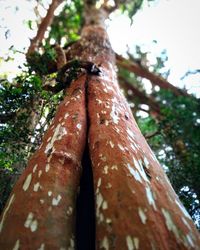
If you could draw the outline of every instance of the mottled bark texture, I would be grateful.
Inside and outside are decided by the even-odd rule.
[[[1,235],[1,243],[4,249],[45,249],[70,249],[74,249],[73,236],[73,214],[77,189],[79,183],[80,165],[86,134],[86,120],[85,107],[87,111],[87,119],[89,132],[88,139],[93,172],[96,210],[96,249],[125,249],[132,250],[136,249],[155,250],[199,249],[200,243],[198,232],[195,228],[190,217],[181,204],[162,169],[138,128],[127,103],[120,90],[117,82],[115,60],[115,56],[110,45],[104,26],[103,14],[86,11],[87,18],[82,33],[82,39],[67,50],[68,59],[77,58],[95,63],[101,70],[101,76],[87,75],[86,81],[83,75],[72,83],[69,94],[59,108],[53,124],[48,131],[41,147],[31,160],[28,167],[15,188],[4,211],[0,224]],[[86,91],[86,103],[84,97],[84,91]]]
[[[145,140],[141,133],[119,88],[117,81],[114,54],[111,48],[105,29],[97,21],[95,25],[89,24],[83,28],[82,39],[79,45],[79,54],[83,60],[88,60],[100,66],[102,73],[100,77],[94,76],[90,76],[88,83],[89,142],[90,154],[93,170],[96,207],[96,249],[126,249],[130,250],[137,249],[199,249],[200,243],[199,235],[190,217],[180,202],[169,182],[165,174]]]
[[[12,249],[74,249],[75,213],[76,198],[80,181],[81,169],[81,161],[85,143],[86,137],[85,90],[85,81],[86,77],[83,75],[72,84],[64,101],[60,104],[53,122],[44,137],[42,145],[29,161],[28,166],[22,175],[14,188],[9,200],[5,208],[0,221],[0,248],[5,250]]]

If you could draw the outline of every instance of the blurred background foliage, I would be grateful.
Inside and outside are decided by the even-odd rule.
[[[0,76],[0,195],[0,211],[2,210],[13,186],[18,177],[24,169],[28,159],[41,143],[41,138],[51,122],[54,116],[56,108],[63,97],[63,91],[56,94],[43,90],[43,85],[54,80],[56,76],[52,74],[48,75],[48,70],[49,62],[55,62],[55,52],[52,45],[56,43],[66,48],[70,43],[79,39],[81,30],[84,23],[83,16],[83,1],[74,0],[76,1],[66,1],[61,10],[56,16],[51,27],[48,32],[48,36],[44,39],[40,50],[25,64],[21,73],[11,81],[9,81],[6,74]],[[147,83],[140,77],[124,69],[119,67],[118,70],[120,85],[128,101],[134,115],[141,130],[167,174],[175,190],[197,225],[200,229],[200,159],[199,155],[200,149],[200,101],[194,96],[175,96],[171,91],[162,89],[148,82],[151,92],[147,91]],[[160,56],[155,59],[153,65],[148,59],[148,55],[152,52],[143,50],[137,45],[132,51],[128,50],[126,57],[148,68],[153,72],[167,78],[170,70],[164,66],[167,59],[166,51],[163,51]],[[131,18],[141,6],[143,1],[127,1],[127,4],[119,3],[119,9]],[[34,25],[30,19],[26,23],[31,30]],[[37,5],[43,5],[43,1],[37,1]],[[8,57],[7,60],[12,60],[12,57]],[[13,46],[10,50],[14,51]]]

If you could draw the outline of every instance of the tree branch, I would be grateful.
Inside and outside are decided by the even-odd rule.
[[[152,109],[156,114],[160,116],[160,108],[158,104],[159,103],[157,103],[150,97],[146,95],[145,94],[130,83],[129,83],[124,77],[120,76],[118,77],[121,84],[126,88],[127,85],[127,89],[129,89],[133,91],[134,95],[138,97],[142,102],[142,103],[146,104],[152,108]]]
[[[52,0],[52,3],[50,5],[46,15],[43,19],[38,29],[38,31],[36,35],[31,41],[31,43],[27,52],[27,56],[28,56],[34,52],[38,47],[42,41],[42,40],[44,37],[45,32],[50,25],[52,24],[54,17],[54,12],[59,5],[64,1],[62,0]]]
[[[122,56],[116,54],[116,57],[118,66],[119,66],[128,70],[136,74],[137,75],[147,79],[150,80],[153,85],[158,85],[160,88],[165,89],[171,90],[175,95],[180,96],[191,96],[186,92],[176,87],[160,76],[156,75],[148,70],[148,69],[137,63],[138,62],[131,61],[122,57]]]

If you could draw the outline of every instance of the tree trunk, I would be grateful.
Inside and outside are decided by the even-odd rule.
[[[14,188],[0,221],[1,245],[5,249],[70,249],[74,249],[74,217],[75,201],[81,173],[80,163],[86,139],[86,122],[89,130],[88,138],[89,146],[89,152],[92,164],[95,195],[96,213],[96,249],[126,249],[130,250],[139,249],[197,249],[200,244],[199,236],[188,214],[183,207],[163,171],[138,128],[125,99],[121,93],[117,81],[115,61],[115,56],[110,45],[107,34],[103,25],[105,16],[102,10],[86,9],[86,18],[81,40],[72,46],[68,56],[72,58],[77,57],[81,60],[91,61],[101,68],[101,76],[91,75],[80,75],[76,81],[72,83],[67,96],[59,107],[53,124],[45,135],[42,146],[32,158],[28,167]],[[83,249],[89,249],[83,245]],[[85,199],[85,203],[89,202]]]
[[[76,198],[80,181],[81,169],[81,161],[85,143],[86,135],[85,91],[85,76],[82,76],[70,86],[72,87],[68,90],[68,94],[58,108],[57,113],[52,124],[45,135],[41,146],[31,159],[25,171],[22,175],[14,188],[9,200],[5,208],[0,221],[0,234],[1,232],[0,243],[1,249],[74,249],[75,213]]]

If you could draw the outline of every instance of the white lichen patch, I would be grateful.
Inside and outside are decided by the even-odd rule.
[[[120,119],[118,115],[118,113],[114,104],[112,105],[112,109],[110,113],[110,117],[112,118],[113,123],[118,124]]]
[[[50,136],[47,140],[48,143],[51,139],[51,138]]]
[[[18,250],[20,246],[20,240],[18,239],[15,244],[12,250]]]
[[[124,147],[120,144],[118,144],[118,146],[121,151],[125,151]]]
[[[32,212],[30,212],[27,217],[26,221],[25,221],[24,225],[27,229],[29,227],[33,219],[34,215]]]
[[[105,120],[105,126],[108,126],[109,125],[109,121],[107,120]]]
[[[70,206],[69,205],[67,212],[68,217],[69,216],[72,215],[73,211],[73,208]]]
[[[98,218],[100,213],[100,208],[103,202],[103,197],[101,193],[98,193],[96,196],[96,213]]]
[[[142,180],[140,175],[138,171],[136,169],[135,171],[133,167],[131,167],[131,166],[128,162],[127,167],[130,173],[135,179],[135,180],[140,182],[141,184],[142,182]]]
[[[101,185],[101,178],[99,178],[97,184],[98,189]]]
[[[5,218],[6,218],[6,215],[9,210],[10,207],[14,200],[15,196],[15,194],[13,194],[10,199],[7,206],[6,207],[3,213],[2,218],[0,224],[0,233],[2,231]]]
[[[67,132],[66,128],[61,126],[61,124],[58,124],[57,127],[56,127],[53,135],[50,142],[47,145],[44,152],[47,154],[50,149],[52,149],[53,145],[56,140],[61,140],[63,136],[64,136],[68,133]]]
[[[34,219],[34,215],[31,211],[28,215],[26,220],[24,224],[24,227],[29,228],[30,228],[31,232],[35,232],[36,231],[38,227],[38,223],[36,219]]]
[[[130,145],[132,149],[136,152],[137,150],[133,143],[130,144]]]
[[[64,115],[64,119],[67,119],[69,117],[69,113],[67,113]]]
[[[102,101],[100,99],[96,99],[96,100],[98,104],[102,104]]]
[[[179,233],[178,229],[174,223],[172,218],[170,214],[166,209],[162,208],[161,210],[163,214],[165,219],[165,223],[169,231],[172,231],[177,239],[179,239]]]
[[[45,167],[45,172],[48,172],[50,169],[50,164],[48,162]]]
[[[107,201],[103,201],[102,206],[103,211],[104,210],[108,208],[108,205]]]
[[[106,165],[105,167],[104,165],[103,172],[104,174],[108,174],[108,165]]]
[[[181,217],[181,218],[183,222],[188,228],[189,229],[191,230],[191,228],[189,224],[184,217]]]
[[[71,102],[67,101],[65,104],[65,106],[69,106],[67,105]]]
[[[99,222],[103,222],[104,220],[104,215],[101,213],[100,212],[98,218],[99,216]]]
[[[126,238],[126,242],[128,249],[129,250],[134,250],[134,246],[133,243],[132,238],[129,234]]]
[[[118,134],[120,133],[120,129],[116,127],[115,130]]]
[[[130,139],[135,139],[135,136],[133,132],[128,128],[127,130],[127,134],[132,138]]]
[[[134,245],[136,250],[139,249],[139,239],[135,237],[133,239]]]
[[[188,245],[193,247],[194,249],[195,245],[193,241],[192,238],[189,234],[188,234],[187,233],[186,237],[188,244]]]
[[[153,206],[154,210],[157,210],[155,203],[155,201],[153,195],[153,194],[150,187],[146,187],[145,190],[146,188],[146,196],[149,204]]]
[[[112,149],[113,147],[114,149],[114,143],[111,141],[109,141],[109,143]]]
[[[81,124],[77,124],[76,126],[80,131],[82,127],[82,125]]]
[[[35,232],[36,231],[38,227],[38,223],[37,220],[33,220],[32,224],[31,222],[30,228],[31,232]]]
[[[113,170],[118,170],[118,166],[116,165],[112,165],[111,168]]]
[[[133,157],[134,164],[137,169],[139,172],[141,176],[144,180],[144,181],[149,182],[148,178],[146,174],[142,165],[142,161],[140,160],[138,161]]]
[[[51,196],[52,195],[52,191],[48,191],[48,196]]]
[[[35,173],[37,169],[38,165],[39,164],[35,164],[35,166],[33,168],[33,173]]]
[[[183,205],[182,204],[182,203],[177,200],[175,200],[176,203],[181,210],[185,217],[189,218],[188,219],[192,220],[190,216]]]
[[[99,156],[100,160],[103,160],[101,161],[106,162],[107,159],[105,155],[104,157],[101,153]]]
[[[36,192],[40,189],[42,189],[42,188],[39,182],[38,181],[35,185],[34,183],[33,191]]]
[[[147,224],[146,223],[147,218],[145,213],[143,209],[139,207],[138,209],[138,213],[141,220],[143,224]]]
[[[111,224],[112,222],[113,221],[109,218],[106,218],[106,222],[107,224]]]
[[[45,248],[45,244],[43,242],[37,250],[44,250]]]
[[[136,237],[131,237],[129,234],[126,238],[126,242],[128,249],[128,250],[132,250],[137,249],[135,250],[139,249],[139,239]]]
[[[23,190],[26,191],[27,191],[30,185],[32,178],[32,173],[30,173],[26,178],[23,185]]]
[[[106,249],[104,250],[109,250],[109,242],[107,237],[105,236],[102,241],[100,247]]]
[[[144,165],[147,167],[145,168],[149,168],[149,164],[150,164],[147,158],[145,156],[143,159]]]
[[[58,197],[52,199],[52,205],[54,206],[58,206],[59,203],[62,198],[61,195],[56,196]]]
[[[68,249],[69,250],[74,250],[75,248],[75,243],[73,238],[70,238],[70,245]]]
[[[39,170],[38,175],[39,179],[40,178],[42,174],[42,170]]]

